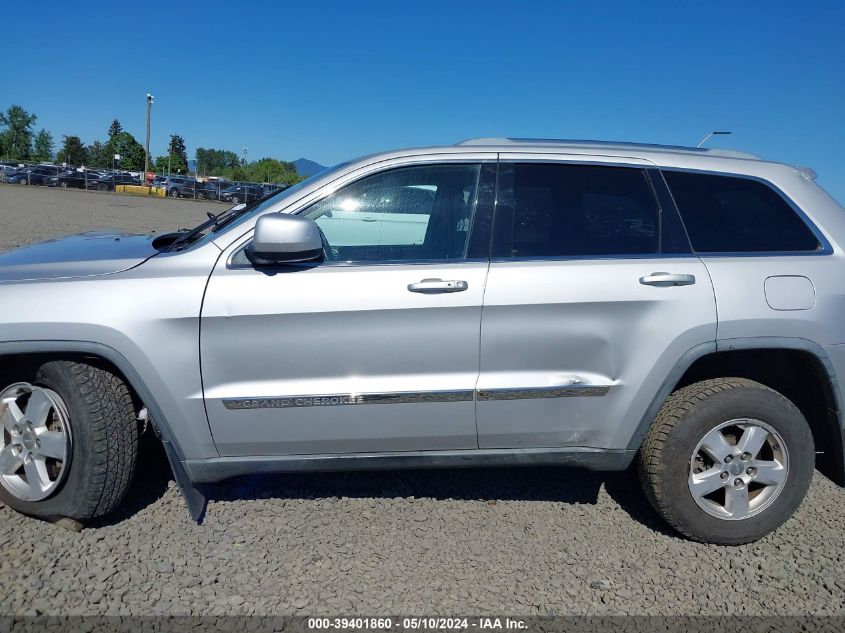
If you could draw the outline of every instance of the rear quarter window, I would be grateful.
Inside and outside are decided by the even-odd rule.
[[[734,176],[675,171],[663,171],[664,176],[675,200],[695,252],[706,253],[793,252],[814,252],[822,248],[818,239],[796,210],[772,186],[757,180]]]

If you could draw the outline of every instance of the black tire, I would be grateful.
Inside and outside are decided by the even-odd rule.
[[[643,488],[651,504],[667,523],[679,532],[695,541],[727,545],[736,545],[755,541],[782,525],[799,507],[806,494],[813,476],[815,455],[813,437],[807,421],[795,405],[781,394],[759,383],[744,378],[717,378],[692,384],[676,391],[665,401],[648,432],[639,453],[639,473]],[[779,493],[768,506],[762,507],[758,513],[740,520],[729,520],[713,516],[699,506],[690,490],[690,461],[696,448],[705,435],[720,424],[737,418],[748,418],[763,421],[780,435],[789,456],[788,471]]]
[[[132,396],[123,381],[108,369],[89,364],[69,361],[51,361],[39,367],[32,384],[51,388],[63,399],[69,414],[72,439],[68,471],[63,483],[50,497],[36,502],[21,500],[0,484],[0,500],[11,508],[26,514],[52,520],[68,517],[79,521],[105,515],[111,512],[120,504],[133,478],[137,459],[138,439],[138,428]],[[16,382],[7,376],[3,383]]]
[[[68,185],[68,181],[64,180],[60,180],[62,181],[59,181],[59,186],[62,188],[68,188],[69,184]]]

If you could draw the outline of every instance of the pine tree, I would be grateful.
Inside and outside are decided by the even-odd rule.
[[[120,123],[118,119],[114,119],[111,124],[108,131],[108,135],[110,139],[123,131],[122,125]]]

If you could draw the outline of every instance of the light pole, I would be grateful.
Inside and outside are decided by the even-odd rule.
[[[730,135],[733,133],[730,131],[712,131],[701,140],[696,147],[699,148],[703,146],[705,142],[715,135]]]
[[[147,92],[146,97],[147,106],[146,109],[146,126],[145,149],[145,159],[143,180],[146,181],[146,175],[149,169],[150,159],[149,153],[150,131],[150,117],[151,107],[155,97]]]

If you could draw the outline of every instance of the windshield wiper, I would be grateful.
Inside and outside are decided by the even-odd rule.
[[[168,252],[174,251],[176,246],[187,242],[207,229],[211,228],[212,232],[218,230],[243,214],[252,210],[268,199],[282,192],[277,191],[255,200],[238,209],[234,207],[217,215],[207,212],[209,219],[191,230],[186,232],[171,243],[168,249]]]
[[[215,229],[248,210],[246,207],[232,211],[232,209],[223,212],[217,215],[209,214],[209,219],[196,227],[184,233],[170,244],[168,251],[173,251],[178,245],[186,243],[206,230],[210,228]]]

